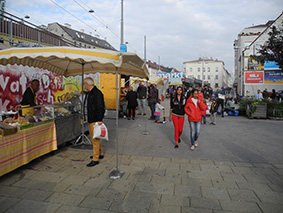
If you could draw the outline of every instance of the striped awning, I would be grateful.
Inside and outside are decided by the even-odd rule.
[[[84,73],[86,74],[98,72],[115,73],[118,67],[118,73],[128,75],[142,77],[148,77],[148,72],[143,60],[133,53],[122,53],[115,51],[105,50],[64,47],[40,47],[38,48],[12,48],[0,51],[0,65],[14,64],[26,66],[42,68],[64,76],[80,75],[82,72],[82,65],[84,65]]]

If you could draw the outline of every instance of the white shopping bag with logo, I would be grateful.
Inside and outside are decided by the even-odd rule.
[[[109,141],[108,136],[108,132],[107,128],[103,122],[101,125],[98,125],[97,121],[93,127],[93,138],[99,139],[103,139]]]

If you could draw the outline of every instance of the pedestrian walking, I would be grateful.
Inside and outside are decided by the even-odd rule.
[[[206,111],[208,108],[207,104],[206,103],[206,99],[203,100],[203,101],[205,105],[205,110],[201,111],[202,119],[202,124],[205,125],[206,125]]]
[[[94,82],[92,78],[88,77],[84,79],[84,85],[85,87],[89,92],[86,98],[87,102],[87,117],[89,132],[90,138],[92,142],[93,146],[93,156],[91,156],[92,160],[88,165],[87,163],[87,167],[92,167],[98,164],[99,164],[99,159],[103,159],[104,157],[102,147],[100,141],[100,139],[93,138],[93,132],[94,126],[97,122],[98,125],[102,125],[102,121],[104,116],[105,110],[104,98],[103,94],[94,84]]]
[[[182,87],[178,86],[170,101],[170,107],[169,122],[173,121],[175,131],[174,133],[175,145],[176,143],[175,148],[176,148],[180,147],[178,146],[181,141],[180,136],[181,136],[183,131],[184,117],[185,114],[184,107],[186,104],[186,99],[183,93],[183,91]]]
[[[147,89],[144,85],[143,83],[140,83],[138,88],[137,91],[138,101],[139,115],[142,115],[142,113],[145,117],[147,111],[146,102]]]
[[[155,110],[155,106],[157,102],[158,96],[158,90],[153,86],[155,85],[150,85],[148,98],[149,104],[149,106],[151,110],[151,115],[150,120],[154,120],[155,118],[154,114]]]
[[[221,88],[217,88],[216,93],[215,91],[215,96],[218,107],[221,106],[221,112],[223,118],[224,116],[224,108],[225,94],[224,90],[221,90]]]
[[[135,112],[137,105],[138,107],[137,98],[137,93],[132,89],[134,88],[130,87],[128,93],[127,91],[126,100],[128,101],[127,108],[127,116],[129,121],[131,118],[131,116],[134,121],[135,119]]]
[[[185,112],[188,116],[188,119],[190,127],[190,128],[191,148],[189,149],[193,150],[198,146],[197,139],[199,138],[200,132],[201,121],[202,119],[201,111],[205,110],[205,106],[203,102],[204,101],[199,98],[199,91],[196,89],[195,88],[192,92],[192,97],[191,97],[187,100],[184,110],[185,108]]]
[[[218,107],[217,102],[214,95],[212,95],[212,102],[210,110],[210,117],[211,121],[210,125],[216,125],[216,116]]]

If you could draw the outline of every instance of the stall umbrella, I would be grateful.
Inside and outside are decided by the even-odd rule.
[[[0,52],[0,65],[14,64],[26,66],[42,68],[65,76],[82,75],[82,91],[83,87],[84,74],[100,72],[105,73],[116,73],[116,138],[115,142],[116,150],[116,169],[111,172],[109,176],[113,179],[121,178],[125,172],[119,170],[118,165],[118,120],[119,93],[118,74],[121,74],[139,77],[148,78],[148,71],[143,60],[140,57],[133,53],[119,53],[121,52],[102,49],[90,49],[67,47],[41,47],[37,48],[13,48],[2,50]],[[81,137],[87,138],[84,134],[82,127]],[[82,114],[83,110],[81,110]]]

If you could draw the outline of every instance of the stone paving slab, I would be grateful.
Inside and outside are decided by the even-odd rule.
[[[276,172],[277,166],[259,165],[230,162],[184,159],[168,159],[139,156],[118,156],[127,163],[118,166],[126,172],[122,179],[113,180],[108,177],[115,165],[115,155],[107,154],[98,166],[91,168],[85,166],[89,161],[89,152],[82,150],[64,149],[58,152],[60,156],[55,159],[64,159],[61,169],[56,172],[46,169],[46,160],[55,156],[44,157],[41,162],[35,162],[36,167],[31,163],[28,167],[24,167],[0,178],[0,212],[31,212],[30,209],[36,212],[109,212],[193,212],[223,212],[271,212],[283,212],[283,192],[281,185],[282,177]],[[54,160],[48,160],[52,169]],[[41,205],[42,209],[38,210]]]
[[[6,211],[4,212],[9,213],[16,213],[14,212],[29,213],[34,212],[38,213],[42,213],[55,212],[61,205],[62,204],[47,203],[49,202],[36,201],[24,199],[17,203]]]
[[[21,199],[15,198],[4,197],[0,196],[0,213],[4,212],[9,208],[13,206],[17,203],[21,201]]]

